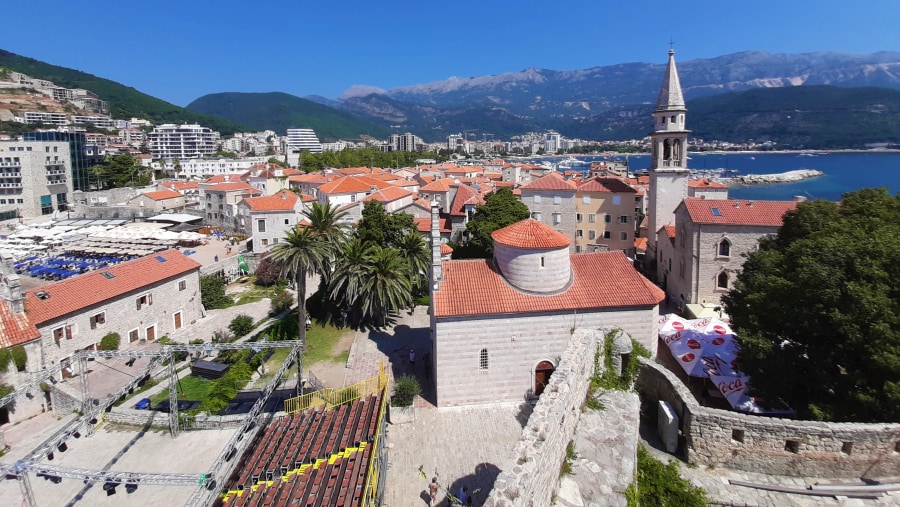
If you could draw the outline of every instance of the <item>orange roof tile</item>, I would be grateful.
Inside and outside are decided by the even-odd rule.
[[[430,233],[431,229],[431,218],[414,218],[417,229],[420,233]],[[439,220],[439,232],[444,233],[449,233],[452,231],[449,218],[441,217]]]
[[[555,249],[568,247],[572,242],[567,236],[534,219],[529,218],[494,231],[491,236],[495,242],[512,247],[526,249]]]
[[[637,191],[621,180],[616,178],[602,177],[594,177],[582,183],[578,188],[578,192],[597,192],[620,193],[636,193]]]
[[[299,196],[292,191],[283,190],[275,194],[267,196],[255,197],[243,199],[243,202],[250,206],[251,210],[256,211],[291,211],[295,209]]]
[[[728,189],[728,186],[718,182],[711,180],[708,178],[701,178],[697,179],[693,179],[688,181],[688,186],[692,188],[701,188],[724,189]]]
[[[466,185],[461,184],[457,186],[457,192],[451,205],[450,214],[452,216],[465,216],[465,205],[480,205],[484,204],[484,201],[476,190]]]
[[[446,244],[447,243],[442,243],[440,246],[440,254],[443,255],[449,255],[453,252],[453,248]]]
[[[331,180],[323,174],[319,172],[315,172],[313,173],[301,174],[289,176],[288,180],[289,182],[298,183],[308,182],[315,183],[325,183]]]
[[[107,268],[93,271],[48,285],[42,286],[27,292],[25,304],[30,320],[37,325],[126,294],[133,291],[137,291],[151,284],[188,273],[200,269],[200,264],[186,256],[181,251],[172,249],[153,255],[144,257]],[[49,294],[49,298],[41,299],[36,296],[37,291]],[[113,278],[104,277],[105,272],[112,273]],[[165,262],[160,262],[159,257],[165,258]]]
[[[256,190],[252,186],[245,182],[224,182],[211,185],[204,186],[204,191],[209,192],[228,192],[242,190]]]
[[[435,179],[431,182],[419,188],[421,192],[433,193],[440,192],[448,192],[452,184],[453,180],[449,178],[444,178],[440,179]]]
[[[640,237],[642,238],[635,238],[634,243],[635,249],[642,252],[645,252],[647,248],[648,244],[648,238]]]
[[[319,187],[319,191],[325,194],[341,194],[367,192],[371,191],[373,186],[376,190],[391,187],[391,185],[383,181],[362,175],[364,176],[352,176],[340,177]]]
[[[40,338],[40,332],[31,321],[27,312],[16,314],[11,309],[8,302],[4,300],[0,300],[0,348],[5,348],[26,343],[33,340]]]
[[[526,294],[517,290],[509,284],[492,268],[487,260],[466,260],[444,261],[443,266],[444,278],[439,291],[435,293],[435,314],[437,318],[447,317],[522,313],[654,306],[664,299],[664,293],[634,269],[631,262],[621,251],[578,254],[570,256],[573,273],[573,284],[563,293],[551,296]]]
[[[572,182],[565,180],[561,174],[555,171],[554,171],[526,185],[522,186],[522,190],[557,190],[572,191],[576,190],[576,186]]]
[[[751,225],[764,226],[781,226],[783,222],[783,216],[786,212],[796,208],[797,203],[793,201],[750,201],[731,199],[713,199],[687,198],[678,206],[685,206],[693,222],[701,224]]]
[[[172,181],[161,183],[161,185],[172,190],[177,191],[182,191],[191,189],[195,189],[199,188],[199,182],[195,181],[184,182],[182,181]]]
[[[412,195],[412,192],[409,191],[400,187],[392,186],[376,191],[362,199],[365,201],[376,200],[383,203],[392,202]]]
[[[172,190],[165,190],[161,191],[147,192],[142,195],[148,198],[156,201],[177,198],[181,198],[184,196],[180,193]]]

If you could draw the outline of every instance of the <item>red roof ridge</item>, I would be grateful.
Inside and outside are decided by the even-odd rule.
[[[556,249],[569,247],[572,240],[562,233],[553,229],[537,220],[529,218],[515,223],[495,231],[491,234],[492,239],[497,243],[516,248],[529,249]]]

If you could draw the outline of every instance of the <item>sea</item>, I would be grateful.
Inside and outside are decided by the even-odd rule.
[[[810,200],[821,199],[838,202],[844,193],[864,188],[886,187],[892,196],[900,192],[900,152],[865,151],[861,152],[821,152],[809,153],[785,152],[773,153],[743,152],[713,153],[689,153],[688,168],[692,170],[724,170],[727,177],[745,174],[776,174],[798,169],[814,169],[824,172],[822,176],[791,183],[733,186],[729,192],[731,198],[758,200],[790,200],[797,196],[803,196]],[[629,155],[627,159],[630,171],[635,172],[649,167],[650,155]],[[588,164],[595,160],[625,160],[624,154],[611,157],[576,157]]]

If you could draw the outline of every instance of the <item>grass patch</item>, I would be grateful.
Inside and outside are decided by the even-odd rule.
[[[339,342],[345,331],[329,324],[325,326],[313,325],[307,333],[307,347],[304,356],[304,364],[310,364],[321,362],[346,362],[348,356],[348,352],[342,352],[335,356],[333,350],[337,343]]]
[[[191,375],[189,375],[179,380],[179,400],[201,401],[206,398],[210,390],[212,383],[207,380]],[[169,389],[165,389],[150,399],[153,406],[161,402],[169,399]]]
[[[264,365],[263,373],[254,383],[254,387],[258,387],[265,386],[274,375],[278,371],[290,352],[291,349],[287,348],[276,348]]]

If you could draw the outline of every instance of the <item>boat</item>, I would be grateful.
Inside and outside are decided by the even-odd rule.
[[[568,156],[557,163],[557,169],[571,169],[575,167],[589,166],[591,164],[589,162],[578,159],[572,156]]]

